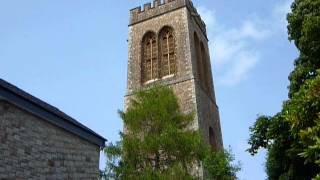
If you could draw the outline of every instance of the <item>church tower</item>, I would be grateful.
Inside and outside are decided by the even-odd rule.
[[[139,7],[130,10],[129,37],[129,50],[127,90],[125,98],[125,109],[126,109],[130,98],[138,90],[146,88],[155,82],[160,82],[172,88],[179,99],[179,103],[182,111],[186,113],[191,112],[195,113],[193,128],[201,131],[206,142],[212,146],[216,151],[223,148],[218,107],[216,103],[209,53],[208,42],[206,31],[206,26],[190,0],[166,0],[163,2],[160,0],[155,0],[153,4],[149,3],[144,5],[143,9]]]

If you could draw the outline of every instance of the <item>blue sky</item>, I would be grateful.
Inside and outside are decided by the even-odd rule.
[[[0,1],[0,77],[10,82],[45,101],[57,107],[92,129],[105,137],[110,141],[115,141],[119,138],[118,133],[123,127],[116,110],[122,109],[126,85],[127,59],[128,19],[129,9],[150,1],[130,0],[113,1],[101,0],[30,0],[26,1],[16,0]],[[288,75],[293,68],[293,62],[298,54],[294,45],[287,40],[285,15],[289,10],[291,0],[213,0],[193,0],[195,5],[207,24],[213,73],[216,91],[217,101],[220,111],[223,138],[225,147],[231,146],[236,157],[242,164],[242,171],[238,174],[240,179],[253,180],[263,180],[266,176],[264,171],[265,151],[252,158],[245,150],[248,146],[246,142],[249,136],[249,126],[253,124],[258,114],[272,115],[280,110],[282,103],[287,97]]]

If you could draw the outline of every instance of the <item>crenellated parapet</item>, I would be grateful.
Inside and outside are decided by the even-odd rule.
[[[204,33],[206,36],[206,26],[204,22],[201,18],[199,14],[191,1],[192,0],[154,0],[153,3],[147,3],[143,5],[143,7],[139,6],[130,10],[130,19],[129,26],[139,23],[160,15],[185,7],[190,11],[191,15]]]
[[[140,6],[130,10],[130,25],[132,25],[149,19],[160,15],[186,6],[186,0],[154,0],[153,3],[147,3],[143,5],[143,7]]]

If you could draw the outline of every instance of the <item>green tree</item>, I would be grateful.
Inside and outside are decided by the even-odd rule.
[[[309,57],[318,58],[320,57],[320,39],[319,41],[320,34],[320,30],[319,32],[320,26],[320,0],[295,0],[291,7],[292,12],[288,14],[287,18],[289,23],[288,28],[289,40],[292,40],[303,55],[304,54]]]
[[[110,144],[105,150],[108,161],[104,175],[109,178],[120,179],[195,179],[200,175],[195,173],[194,168],[200,166],[201,162],[211,179],[234,179],[235,173],[239,170],[239,166],[230,164],[235,159],[228,151],[214,152],[210,146],[202,142],[199,132],[192,129],[193,113],[187,114],[181,113],[178,103],[178,99],[170,88],[161,86],[156,86],[147,90],[138,92],[133,99],[131,99],[129,107],[125,112],[121,111],[119,113],[125,125],[125,133],[121,133],[121,141],[115,145]]]
[[[295,0],[291,6],[292,12],[288,14],[287,18],[289,23],[288,28],[289,40],[294,41],[295,45],[296,45],[300,52],[300,56],[295,62],[295,68],[289,77],[290,82],[289,91],[289,98],[296,92],[297,92],[306,80],[316,78],[317,74],[316,70],[320,68],[320,30],[320,0]]]
[[[266,171],[269,179],[287,179],[308,180],[312,178],[320,179],[320,138],[320,117],[320,70],[320,0],[295,0],[291,6],[292,12],[288,14],[288,26],[289,40],[293,40],[300,52],[300,57],[295,60],[295,67],[289,76],[290,83],[289,87],[289,99],[283,103],[283,107],[281,111],[274,116],[262,116],[258,117],[254,125],[250,129],[251,132],[249,142],[250,147],[248,150],[252,155],[256,154],[260,148],[265,148],[268,150],[266,166]]]

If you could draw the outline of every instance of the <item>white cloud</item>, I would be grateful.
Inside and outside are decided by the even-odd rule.
[[[276,5],[270,13],[270,17],[266,17],[262,18],[258,17],[251,17],[243,20],[238,27],[228,27],[217,20],[215,10],[210,10],[204,7],[199,7],[198,11],[202,18],[206,23],[207,26],[209,39],[211,40],[209,44],[210,48],[210,52],[213,62],[212,64],[218,68],[211,68],[218,72],[218,75],[215,79],[222,85],[233,86],[238,84],[249,76],[250,72],[260,61],[259,50],[256,46],[256,44],[263,42],[278,32],[283,31],[286,27],[286,15],[290,9],[290,5],[293,0],[283,0],[282,2]],[[228,69],[226,70],[221,72],[221,69]],[[225,68],[230,67],[232,68]]]
[[[234,41],[230,39],[222,37],[217,37],[213,40],[215,41],[210,41],[209,47],[210,45],[210,51],[212,55],[213,53],[213,64],[217,66],[221,66],[231,62],[234,61],[234,56],[239,52],[243,50],[246,46],[246,42],[240,41]]]
[[[226,85],[229,86],[233,86],[246,79],[250,70],[255,67],[259,60],[259,56],[256,53],[248,51],[249,52],[242,51],[241,53],[234,57],[237,59],[232,66],[229,71],[228,71],[219,79],[218,80],[218,84]]]
[[[252,20],[247,20],[243,22],[242,27],[241,27],[239,32],[235,32],[240,34],[235,34],[235,36],[237,36],[242,39],[249,38],[255,40],[262,40],[266,38],[270,35],[270,31],[264,27],[258,27],[262,25],[260,25]]]
[[[210,39],[212,39],[209,44],[211,53],[213,58],[213,65],[219,67],[214,69],[219,71],[220,68],[226,66],[231,67],[225,72],[221,75],[216,78],[219,84],[223,85],[232,86],[236,85],[246,78],[249,71],[259,62],[259,57],[255,51],[251,50],[252,49],[251,45],[252,41],[259,41],[264,39],[268,37],[270,33],[266,30],[261,27],[254,21],[250,20],[246,20],[242,22],[240,27],[234,27],[229,29],[224,26],[224,24],[219,24],[214,15],[214,12],[204,8],[199,8],[199,12],[206,23],[208,27],[208,34]]]

